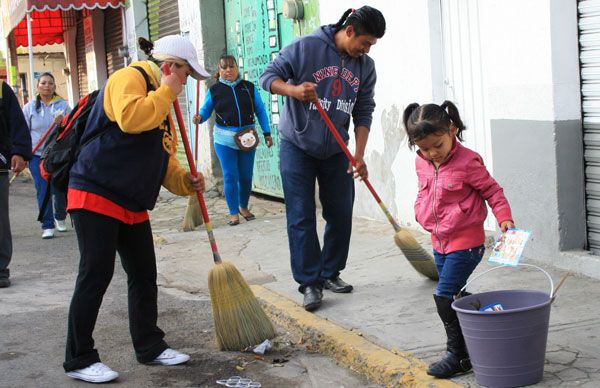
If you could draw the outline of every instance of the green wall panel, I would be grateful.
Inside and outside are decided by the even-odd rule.
[[[283,100],[280,96],[272,96],[257,85],[260,76],[270,61],[277,56],[280,49],[291,42],[296,36],[312,31],[318,24],[318,0],[304,0],[305,12],[305,20],[299,22],[286,19],[282,14],[282,0],[225,0],[225,16],[227,53],[235,56],[238,61],[241,76],[259,87],[262,100],[269,115],[274,145],[270,149],[266,147],[263,140],[257,150],[254,170],[253,191],[279,197],[283,197],[282,185],[279,170],[279,145],[278,126]]]

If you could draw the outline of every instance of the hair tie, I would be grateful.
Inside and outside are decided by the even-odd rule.
[[[356,9],[352,8],[351,11],[352,14],[356,12]]]

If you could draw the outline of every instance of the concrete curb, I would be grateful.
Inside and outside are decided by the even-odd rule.
[[[449,380],[436,379],[426,374],[427,367],[424,362],[408,353],[387,350],[367,340],[358,332],[343,328],[314,314],[307,312],[300,306],[286,297],[259,285],[252,285],[252,290],[263,306],[267,314],[275,321],[295,333],[301,335],[303,340],[314,350],[335,358],[338,362],[363,375],[373,382],[390,387],[441,387],[448,388],[461,386]]]

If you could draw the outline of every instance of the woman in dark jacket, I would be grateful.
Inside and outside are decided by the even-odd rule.
[[[169,112],[189,75],[196,79],[204,79],[210,76],[198,63],[195,48],[188,40],[180,36],[173,35],[160,38],[155,44],[152,56],[170,68],[172,75],[163,75],[156,64],[150,61],[133,62],[130,66],[114,73],[100,92],[88,119],[82,139],[81,151],[71,170],[68,193],[68,207],[75,226],[81,255],[78,276],[69,312],[66,359],[63,365],[67,375],[73,378],[95,383],[111,381],[119,377],[117,373],[101,362],[92,335],[103,296],[112,278],[117,251],[128,278],[129,324],[137,361],[148,364],[174,365],[186,362],[191,357],[170,348],[164,340],[164,333],[157,325],[157,309],[156,260],[148,211],[154,208],[161,185],[177,195],[187,195],[205,189],[203,176],[193,177],[182,168],[176,158],[176,145],[175,128]]]

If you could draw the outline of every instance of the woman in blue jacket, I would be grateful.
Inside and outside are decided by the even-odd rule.
[[[25,117],[31,133],[32,143],[32,148],[35,147],[50,126],[61,121],[70,110],[68,103],[56,93],[56,86],[54,76],[46,71],[38,79],[37,87],[38,93],[36,98],[25,105],[23,111]],[[66,217],[66,194],[57,191],[52,187],[52,200],[47,203],[42,219],[42,239],[48,239],[54,237],[55,225],[57,230],[64,233],[67,229],[65,221]],[[37,149],[29,165],[35,183],[38,205],[41,208],[48,184],[41,175],[39,167],[41,153],[45,150],[43,146]]]
[[[252,83],[240,78],[238,66],[234,57],[230,55],[223,55],[219,61],[219,70],[215,77],[219,81],[210,88],[206,95],[204,103],[199,113],[194,116],[194,123],[198,124],[207,120],[215,109],[214,143],[215,151],[220,162],[224,178],[224,190],[230,218],[228,225],[233,226],[239,224],[239,213],[249,222],[256,217],[247,209],[251,190],[255,153],[255,149],[247,151],[241,150],[235,140],[236,133],[255,126],[255,115],[261,126],[267,147],[272,147],[272,141],[268,117],[257,89]]]

